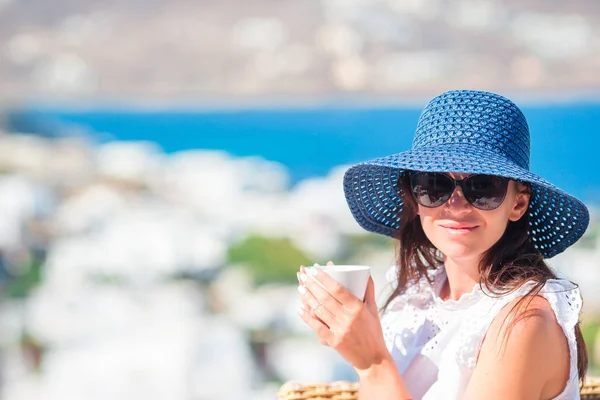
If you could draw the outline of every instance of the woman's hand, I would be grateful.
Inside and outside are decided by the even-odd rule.
[[[299,290],[302,295],[303,306],[299,311],[300,316],[315,332],[321,343],[333,348],[357,370],[364,370],[390,357],[385,344],[375,298],[373,279],[369,277],[364,303],[327,274],[315,267],[308,269],[302,266],[298,278],[300,283]]]

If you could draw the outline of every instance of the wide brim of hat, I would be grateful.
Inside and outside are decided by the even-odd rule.
[[[587,208],[581,201],[530,171],[508,160],[500,154],[483,149],[481,145],[461,144],[449,144],[432,147],[415,149],[368,161],[351,166],[344,175],[344,190],[347,202],[352,214],[361,227],[368,231],[388,236],[395,237],[402,223],[399,216],[403,205],[398,186],[398,179],[405,170],[476,173],[501,176],[530,183],[532,192],[528,211],[530,222],[529,234],[535,247],[547,258],[557,255],[574,243],[582,236],[589,224],[589,213]]]

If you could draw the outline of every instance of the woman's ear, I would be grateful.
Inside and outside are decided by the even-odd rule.
[[[527,211],[531,194],[530,190],[529,185],[523,183],[511,181],[511,184],[514,184],[514,188],[516,199],[516,201],[509,215],[509,220],[514,222],[519,220],[524,214]]]

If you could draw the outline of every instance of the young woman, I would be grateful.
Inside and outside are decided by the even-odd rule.
[[[582,202],[529,171],[530,141],[527,121],[517,106],[506,98],[489,92],[461,90],[445,92],[429,102],[419,119],[411,150],[352,166],[344,176],[345,195],[354,218],[364,229],[398,239],[397,264],[386,275],[394,289],[381,311],[376,308],[374,287],[371,279],[363,303],[317,268],[301,268],[299,277],[303,306],[298,312],[323,343],[335,349],[357,370],[360,400],[437,399],[579,399],[579,385],[587,370],[587,351],[578,322],[583,300],[576,284],[557,277],[544,260],[565,250],[582,236],[589,223],[588,211]]]

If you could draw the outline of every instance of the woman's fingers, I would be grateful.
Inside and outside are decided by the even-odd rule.
[[[345,319],[346,310],[343,304],[334,297],[337,296],[343,299],[345,295],[349,295],[352,300],[360,302],[341,285],[324,273],[314,268],[307,269],[301,265],[301,270],[297,275],[299,283],[298,290],[301,294],[302,307],[297,311],[301,317],[315,332],[321,344],[329,346],[335,334],[336,329]],[[316,276],[324,279],[328,286],[325,286]],[[330,260],[327,265],[334,265]],[[329,292],[330,290],[334,292],[335,296]]]
[[[308,278],[304,283],[307,288],[313,293],[318,300],[327,306],[330,311],[334,314],[343,312],[344,308],[353,309],[360,306],[363,303],[357,298],[340,283],[318,268],[314,267],[309,269],[302,267],[301,270]],[[299,276],[302,278],[302,274]]]
[[[329,346],[328,342],[331,338],[333,333],[330,331],[329,327],[325,324],[317,317],[311,315],[310,308],[300,307],[298,313],[305,323],[307,323],[316,333],[320,343],[324,345]]]
[[[333,314],[325,307],[323,303],[318,300],[314,295],[305,285],[301,283],[298,287],[298,291],[300,292],[301,296],[301,300],[303,305],[311,315],[318,318],[324,324],[329,328],[334,320]]]
[[[370,275],[369,278],[365,294],[365,301],[366,306],[373,315],[378,315],[379,313],[376,302],[375,295],[375,291],[373,279]]]

